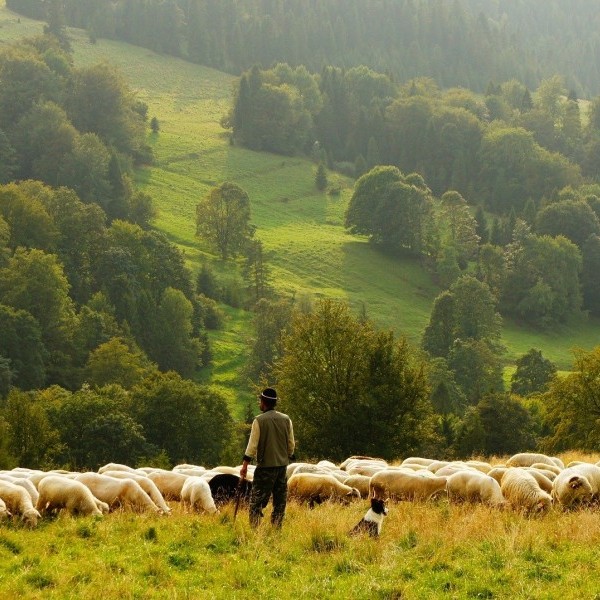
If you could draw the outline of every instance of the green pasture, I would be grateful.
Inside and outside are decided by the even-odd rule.
[[[228,135],[218,123],[229,106],[235,79],[227,74],[126,44],[101,39],[95,44],[90,43],[85,32],[70,29],[76,65],[88,65],[104,60],[118,66],[139,99],[149,104],[149,117],[156,116],[160,124],[159,134],[147,134],[157,160],[154,165],[139,170],[136,175],[137,185],[153,197],[159,212],[155,225],[183,250],[190,267],[194,273],[205,260],[224,278],[236,278],[236,266],[232,263],[224,264],[195,237],[195,204],[213,186],[225,181],[234,181],[248,192],[252,204],[252,220],[267,253],[274,286],[288,296],[331,297],[347,301],[357,310],[364,310],[380,327],[392,329],[417,344],[427,323],[434,298],[440,291],[416,260],[387,256],[372,247],[364,238],[348,234],[343,227],[344,212],[352,192],[353,180],[328,172],[330,183],[341,188],[339,196],[318,192],[314,184],[315,164],[301,157],[286,157],[246,150],[230,145]],[[590,349],[599,342],[600,324],[597,320],[582,320],[551,331],[535,331],[509,322],[505,322],[503,340],[507,350],[507,366],[532,347],[538,348],[561,369],[570,369],[573,347]],[[241,375],[248,340],[251,335],[251,318],[240,310],[228,310],[225,329],[212,335],[216,366],[204,376],[216,378],[215,385],[236,394],[247,393],[248,386]],[[41,32],[41,23],[18,17],[2,7],[0,11],[0,42]]]
[[[512,510],[502,511],[481,505],[452,505],[445,500],[423,503],[390,503],[380,539],[347,535],[368,508],[366,499],[344,506],[326,503],[312,510],[290,501],[282,531],[273,530],[267,520],[257,531],[249,529],[246,507],[241,508],[234,523],[231,504],[216,515],[194,514],[172,501],[173,515],[166,517],[117,511],[102,518],[61,516],[42,520],[33,531],[13,522],[0,527],[0,597],[49,600],[101,598],[110,600],[203,598],[207,600],[284,599],[430,600],[435,598],[525,600],[560,598],[596,598],[600,583],[597,565],[600,555],[600,530],[597,512],[588,509],[564,513],[555,509],[544,517],[529,517]]]

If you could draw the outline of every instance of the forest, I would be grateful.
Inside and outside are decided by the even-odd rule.
[[[232,182],[218,184],[196,205],[196,232],[224,262],[238,261],[245,289],[223,289],[208,264],[192,274],[180,250],[153,226],[153,199],[135,189],[134,171],[154,160],[146,136],[160,129],[117,70],[105,63],[77,69],[73,63],[66,24],[86,26],[91,36],[113,36],[151,47],[127,28],[143,10],[167,11],[168,20],[151,13],[163,27],[179,14],[189,33],[192,18],[222,4],[199,2],[10,2],[6,6],[33,16],[46,9],[46,34],[3,47],[0,56],[0,384],[0,465],[9,466],[92,468],[109,461],[170,465],[183,461],[211,464],[239,457],[247,425],[234,420],[225,401],[198,373],[212,361],[208,330],[218,328],[224,306],[242,307],[251,312],[255,333],[245,374],[255,385],[276,380],[302,439],[305,458],[317,456],[324,444],[333,460],[357,453],[391,457],[418,452],[464,457],[475,453],[506,454],[529,448],[557,451],[572,448],[593,449],[598,440],[595,427],[598,350],[578,353],[571,373],[558,377],[556,367],[535,347],[521,357],[506,391],[500,328],[504,316],[540,330],[600,312],[597,275],[600,259],[600,98],[582,101],[577,94],[595,87],[535,68],[536,75],[491,70],[468,90],[458,73],[450,82],[427,68],[405,73],[376,62],[341,66],[302,54],[305,65],[273,49],[270,69],[255,65],[256,58],[232,64],[195,28],[214,55],[190,55],[191,39],[154,33],[153,39],[177,41],[177,48],[153,48],[240,73],[230,108],[220,121],[232,145],[288,156],[309,156],[319,168],[315,185],[333,195],[326,174],[342,173],[355,180],[343,225],[390,256],[416,256],[440,290],[418,349],[331,298],[307,306],[278,295],[269,278],[269,262],[252,225],[247,192]],[[287,19],[291,14],[276,2],[227,3],[234,17],[243,7],[247,23],[268,4],[273,15]],[[462,31],[483,21],[466,17],[485,3],[463,1],[444,17]],[[434,30],[431,3],[414,1],[373,5],[411,12]],[[314,3],[315,17],[305,19],[305,28],[319,21],[336,2]],[[366,431],[359,426],[373,410],[389,416]],[[377,25],[357,18],[358,5],[342,14],[366,30]],[[110,17],[123,31],[103,29]],[[350,26],[342,20],[332,31]]]
[[[329,65],[343,68],[364,65],[389,75],[399,82],[422,76],[432,77],[442,88],[460,86],[482,93],[490,81],[507,81],[514,78],[533,89],[543,79],[559,73],[565,77],[566,85],[579,96],[591,96],[600,93],[600,34],[598,4],[596,0],[572,0],[567,3],[560,0],[456,0],[450,3],[431,0],[223,0],[216,2],[209,0],[6,0],[10,9],[33,18],[46,20],[48,6],[63,5],[66,24],[88,30],[92,39],[102,37],[120,40],[238,74],[258,63],[266,69],[279,61],[295,66],[304,65],[314,73]]]

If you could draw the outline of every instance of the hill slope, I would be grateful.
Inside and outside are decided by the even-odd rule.
[[[214,185],[227,180],[236,182],[248,192],[252,203],[252,219],[269,257],[274,285],[282,292],[294,295],[326,296],[344,299],[358,310],[364,306],[368,315],[381,327],[391,328],[417,344],[428,320],[433,300],[439,292],[417,262],[387,257],[378,252],[360,237],[347,234],[343,227],[343,214],[352,190],[353,181],[333,174],[329,177],[343,189],[340,197],[318,193],[314,185],[314,164],[302,158],[291,158],[253,152],[232,146],[218,122],[228,107],[234,78],[220,72],[122,43],[101,40],[92,45],[82,31],[70,30],[73,41],[75,63],[82,66],[106,59],[120,68],[139,98],[149,105],[149,117],[156,116],[160,123],[160,133],[148,136],[156,157],[156,165],[138,172],[138,185],[153,197],[160,212],[155,225],[184,250],[190,267],[196,271],[203,260],[210,261],[222,276],[234,277],[232,266],[221,264],[194,237],[195,203]],[[570,368],[573,347],[590,348],[597,344],[600,322],[591,321],[573,324],[558,331],[541,333],[522,329],[511,323],[505,323],[503,340],[508,349],[507,360],[512,361],[532,347],[539,348],[562,369]],[[249,316],[238,311],[228,311],[226,329],[213,337],[216,362],[210,380],[237,395],[232,388],[247,387],[239,378],[250,333]],[[41,24],[15,15],[2,6],[0,10],[0,41],[41,32]]]

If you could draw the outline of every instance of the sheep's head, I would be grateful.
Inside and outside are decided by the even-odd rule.
[[[36,527],[39,519],[41,519],[41,514],[34,508],[25,510],[23,514],[23,519],[28,525],[32,527]]]

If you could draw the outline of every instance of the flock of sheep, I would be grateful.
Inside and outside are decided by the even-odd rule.
[[[338,466],[324,461],[315,465],[292,465],[288,482],[291,495],[314,504],[332,496],[342,499],[369,496],[399,501],[404,500],[425,501],[445,494],[451,502],[482,502],[498,508],[510,508],[528,513],[545,513],[554,505],[564,508],[589,505],[600,500],[600,463],[573,462],[565,466],[559,458],[537,453],[519,453],[512,456],[503,464],[492,465],[482,461],[443,461],[418,457],[406,458],[399,466],[391,466],[381,459],[362,457],[351,457]]]
[[[328,461],[313,463],[294,463],[288,466],[288,490],[290,499],[312,505],[330,500],[346,502],[356,499],[374,497],[396,501],[409,500],[424,501],[445,494],[450,501],[465,501],[486,503],[495,507],[508,507],[529,513],[544,513],[554,505],[566,508],[588,505],[600,499],[600,464],[577,462],[564,465],[560,459],[537,453],[520,453],[512,456],[502,466],[480,461],[443,461],[417,457],[406,458],[400,465],[391,465],[382,459],[367,457],[351,457],[338,465]],[[251,488],[253,469],[249,469],[247,482],[239,478],[239,467],[220,466],[210,469],[195,465],[183,464],[168,470],[149,467],[134,469],[126,465],[111,463],[94,472],[43,471],[20,468],[0,472],[0,520],[14,515],[34,527],[43,516],[64,510],[72,514],[101,516],[118,507],[167,515],[172,511],[167,501],[178,501],[192,510],[210,513],[217,512],[219,506],[241,494],[246,500]]]

